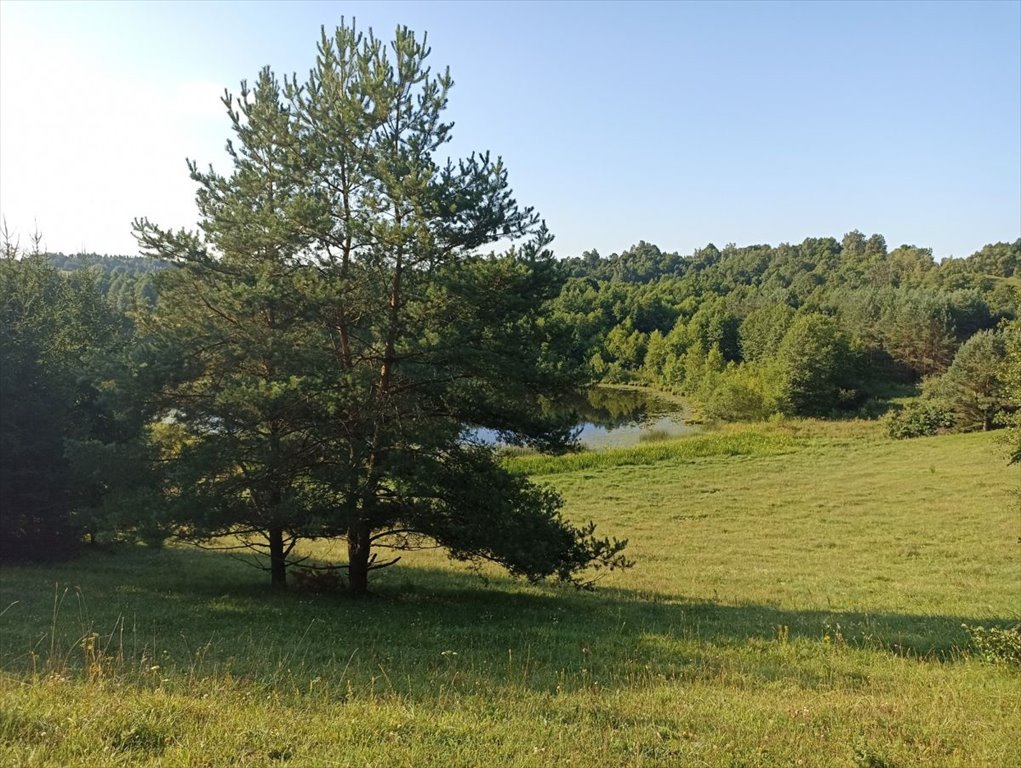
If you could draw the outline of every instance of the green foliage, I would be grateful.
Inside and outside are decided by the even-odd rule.
[[[988,627],[964,624],[963,626],[969,637],[973,651],[979,658],[991,663],[1000,663],[1021,668],[1021,625],[1016,625],[1012,627]]]
[[[826,415],[847,404],[853,395],[849,395],[853,389],[854,356],[849,340],[834,318],[816,313],[807,313],[796,318],[780,344],[773,362],[774,372],[777,379],[777,399],[781,412],[802,415]]]
[[[901,410],[890,414],[886,420],[889,435],[898,438],[930,435],[949,430],[971,431],[977,429],[988,430],[999,424],[1010,426],[1015,423],[1020,391],[1016,387],[1018,350],[1016,322],[1006,326],[1003,331],[979,330],[961,346],[946,372],[925,382],[923,398],[911,402]],[[1020,453],[1012,448],[1012,461]]]
[[[964,260],[968,269],[974,272],[1004,277],[1021,276],[1021,237],[1011,243],[1001,242],[987,245],[977,252]]]
[[[1002,423],[1009,427],[1006,439],[1012,464],[1021,462],[1021,321],[1015,320],[1004,328],[1003,334],[1004,342],[1004,356],[999,374],[1007,404],[1001,418]]]
[[[945,372],[961,342],[1016,315],[1019,295],[1006,279],[983,275],[969,268],[964,260],[947,259],[936,265],[930,249],[905,244],[889,252],[884,237],[853,231],[838,242],[833,238],[810,238],[798,244],[705,247],[684,258],[643,243],[626,252],[603,257],[594,251],[565,263],[573,277],[555,304],[555,311],[574,331],[577,361],[591,361],[593,374],[610,381],[638,380],[687,393],[717,414],[728,400],[741,402],[740,412],[758,413],[768,408],[819,413],[845,408],[869,397],[880,398],[892,387]],[[704,386],[704,365],[712,349],[717,347],[726,363],[761,363],[790,379],[790,361],[777,361],[778,348],[796,317],[816,312],[834,318],[851,349],[847,369],[834,398],[830,377],[806,378],[823,386],[815,404],[785,405],[778,391],[747,386],[758,374],[718,377]],[[1005,253],[1015,246],[987,246],[988,252]],[[637,253],[643,266],[633,268]]]
[[[65,276],[46,264],[42,256],[12,254],[0,260],[0,466],[0,497],[4,506],[0,519],[0,561],[19,559],[58,559],[72,554],[85,530],[92,528],[88,513],[90,487],[76,476],[68,449],[76,441],[109,437],[109,413],[103,407],[98,384],[101,354],[114,346],[115,322],[87,272]]]
[[[748,361],[757,361],[774,356],[795,317],[795,310],[788,305],[768,303],[751,311],[741,323],[739,330],[741,352],[744,359]]]
[[[151,306],[155,301],[155,274],[169,266],[165,261],[138,257],[102,255],[83,253],[68,255],[61,253],[49,253],[44,256],[47,263],[65,273],[87,271],[92,274],[97,288],[114,310],[123,317],[124,324],[131,325],[128,315]]]
[[[907,403],[902,409],[892,411],[884,418],[887,434],[892,438],[901,439],[935,435],[950,430],[954,425],[953,415],[943,403],[930,399],[918,399]]]
[[[706,352],[716,349],[726,362],[740,360],[741,354],[739,335],[739,321],[729,310],[723,300],[712,300],[703,302],[687,324],[687,333],[692,342]]]
[[[724,370],[704,376],[698,391],[698,398],[703,416],[712,419],[730,421],[755,421],[767,418],[779,411],[778,393],[782,385],[774,368],[764,364],[752,363],[738,365],[731,363]]]
[[[924,290],[904,288],[885,291],[881,298],[883,309],[875,330],[882,339],[882,346],[895,360],[915,375],[929,375],[944,371],[952,360],[957,344],[952,309],[947,298]]]
[[[966,431],[976,429],[988,430],[993,428],[998,415],[1010,405],[1001,375],[1006,357],[1006,351],[1003,334],[992,331],[979,331],[961,346],[947,371],[941,376],[931,382],[927,388],[931,395],[945,403],[948,410],[952,413],[958,428]]]
[[[171,233],[140,220],[136,230],[145,251],[176,264],[158,275],[158,306],[140,323],[155,416],[185,433],[157,446],[169,459],[164,488],[179,533],[199,540],[232,534],[269,555],[272,582],[283,587],[293,548],[303,538],[347,538],[347,581],[353,593],[366,592],[368,572],[396,561],[376,562],[375,548],[440,544],[459,559],[489,559],[524,577],[573,579],[586,565],[622,566],[624,542],[596,538],[590,526],[573,526],[559,515],[560,498],[502,470],[489,448],[464,438],[473,426],[493,430],[509,443],[557,450],[566,446],[569,424],[543,409],[544,398],[568,391],[581,381],[568,317],[545,310],[561,289],[564,274],[547,247],[551,238],[533,210],[517,205],[501,161],[477,154],[456,162],[443,159],[452,125],[442,121],[452,78],[429,68],[425,41],[399,27],[390,46],[351,25],[321,37],[316,66],[305,83],[279,82],[268,68],[225,103],[233,129],[230,176],[192,166],[202,233]],[[620,328],[607,338],[608,371],[641,365],[644,332]],[[482,257],[479,250],[505,239],[517,244],[503,255]]]
[[[703,411],[725,419],[756,418],[773,413],[833,414],[897,385],[944,373],[962,341],[1017,314],[1018,298],[1012,287],[991,278],[980,278],[950,258],[936,265],[930,250],[906,244],[888,252],[882,235],[866,236],[856,230],[838,242],[832,238],[811,238],[796,245],[708,246],[686,257],[665,253],[645,242],[625,253],[602,257],[594,251],[566,263],[573,276],[554,304],[554,314],[573,330],[576,362],[586,361],[594,375],[606,381],[636,381],[684,392],[697,401]],[[836,322],[840,346],[848,350],[843,372],[827,371],[807,360],[796,376],[794,361],[779,358],[780,345],[796,318],[821,314]],[[726,366],[705,367],[716,348],[726,364],[763,364],[760,371],[723,371]],[[640,252],[645,267],[631,269],[635,253]],[[807,393],[815,386],[822,387],[813,397]]]
[[[668,341],[659,330],[654,330],[650,335],[647,341],[643,365],[643,375],[646,381],[654,384],[663,380],[670,356],[670,347]]]
[[[609,364],[607,371],[609,379],[620,381],[626,379],[626,371],[637,370],[644,359],[646,351],[646,339],[641,332],[632,328],[629,322],[612,327],[606,337],[604,347]]]

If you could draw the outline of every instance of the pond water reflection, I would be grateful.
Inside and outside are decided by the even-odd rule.
[[[560,413],[575,415],[577,441],[583,448],[596,449],[610,447],[625,447],[647,440],[678,436],[696,431],[699,427],[685,422],[683,410],[677,403],[644,390],[618,387],[598,386],[563,400],[556,406]],[[473,434],[484,441],[495,442],[498,436],[490,430],[478,430]]]
[[[677,436],[696,431],[697,427],[685,421],[683,412],[677,403],[643,390],[612,387],[593,387],[565,405],[578,415],[578,441],[583,447],[590,448],[619,447],[633,445],[644,440]]]

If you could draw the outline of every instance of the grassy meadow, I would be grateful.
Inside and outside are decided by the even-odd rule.
[[[729,428],[665,442],[563,457],[515,456],[508,463],[563,492],[571,518],[596,520],[604,534],[627,536],[635,568],[601,575],[594,592],[516,582],[487,567],[473,570],[434,551],[407,554],[400,564],[377,574],[369,600],[303,593],[272,594],[266,576],[227,554],[187,548],[102,550],[56,566],[4,567],[0,578],[0,765],[306,766],[1019,766],[1017,736],[1021,715],[1021,669],[973,655],[964,625],[1009,626],[1021,620],[1019,471],[1008,467],[994,434],[966,434],[893,442],[881,436],[875,423],[794,422]],[[340,561],[340,550],[313,544],[317,558]]]

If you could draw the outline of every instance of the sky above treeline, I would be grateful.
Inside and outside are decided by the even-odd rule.
[[[905,243],[932,248],[936,257],[966,256],[988,243],[1021,237],[1021,2],[794,3],[744,2],[493,2],[413,3],[306,2],[0,2],[0,212],[24,243],[37,225],[48,251],[136,254],[131,219],[144,216],[163,226],[194,227],[196,215],[185,158],[228,171],[224,146],[230,128],[219,97],[269,64],[277,74],[308,73],[322,24],[331,30],[344,16],[388,39],[398,23],[429,35],[433,67],[449,66],[455,83],[447,116],[455,122],[453,156],[486,149],[504,158],[516,197],[546,217],[558,256],[619,252],[642,239],[683,255],[705,245],[799,242],[809,236],[840,236],[853,229],[884,234],[891,247]]]

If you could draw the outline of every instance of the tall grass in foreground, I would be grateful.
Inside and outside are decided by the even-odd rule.
[[[417,552],[379,575],[373,598],[359,602],[337,595],[269,594],[262,574],[224,554],[177,548],[93,553],[69,564],[0,571],[0,765],[560,766],[1017,766],[1016,726],[1021,718],[1021,673],[994,653],[1021,615],[1014,474],[1006,471],[991,435],[960,435],[899,442],[835,433],[826,425],[766,425],[607,452],[600,463],[576,466],[580,453],[533,466],[566,497],[568,516],[595,519],[606,532],[629,536],[638,565],[632,572],[608,575],[594,593],[516,582],[487,567],[475,574],[434,552]],[[309,552],[326,562],[342,559],[336,548],[317,544]]]

